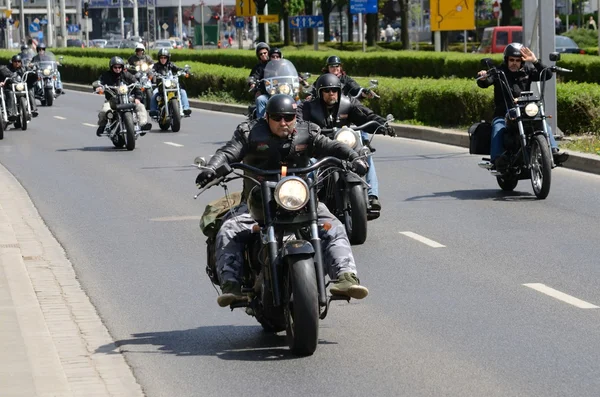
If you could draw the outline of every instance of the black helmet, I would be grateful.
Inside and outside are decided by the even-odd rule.
[[[336,65],[340,65],[342,63],[340,58],[339,57],[334,55],[334,56],[327,57],[326,66]]]
[[[504,61],[506,64],[508,56],[509,57],[517,57],[522,58],[521,49],[524,46],[520,43],[512,43],[508,45],[507,45],[504,50]]]
[[[280,58],[283,59],[283,56],[281,50],[278,48],[273,48],[269,50],[269,58],[270,58],[275,54],[279,55]]]
[[[158,52],[158,57],[165,56],[169,59],[168,60],[170,59],[170,53],[168,49],[166,48],[161,48]]]
[[[46,50],[46,45],[43,43],[42,43],[38,45],[36,49],[37,53],[38,52],[43,49],[44,50]]]
[[[25,51],[29,49],[30,48],[26,45],[22,45],[21,47],[21,51]]]
[[[291,96],[283,94],[277,94],[272,96],[271,96],[267,103],[266,108],[266,114],[296,114],[297,106],[295,100]]]
[[[22,62],[22,58],[21,56],[17,54],[17,55],[12,56],[11,61],[12,62]]]
[[[256,55],[259,59],[260,58],[259,53],[260,51],[266,49],[268,52],[270,49],[269,45],[263,42],[258,42],[255,49]]]
[[[113,66],[118,65],[120,65],[124,67],[125,63],[123,59],[121,57],[115,56],[116,57],[112,57],[109,62],[109,67],[112,71]]]
[[[341,83],[339,79],[335,74],[327,73],[320,76],[317,80],[314,85],[317,93],[317,97],[321,97],[320,93],[321,89],[326,88],[336,88],[341,93]]]

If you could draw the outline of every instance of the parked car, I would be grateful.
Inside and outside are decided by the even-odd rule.
[[[138,43],[134,41],[128,40],[122,40],[120,44],[119,48],[128,48],[132,49],[136,48],[136,47]]]
[[[174,50],[175,49],[181,49],[184,47],[183,42],[180,38],[176,37],[170,37],[169,40],[170,41],[172,42]]]
[[[562,53],[585,54],[584,50],[580,49],[576,42],[570,38],[566,36],[558,35],[560,36],[555,36],[555,51]]]
[[[121,40],[110,40],[105,44],[104,48],[120,48]]]
[[[67,39],[67,47],[75,47],[84,48],[85,46],[83,42],[81,40],[77,39]]]
[[[477,52],[482,53],[502,53],[507,45],[514,42],[523,43],[523,30],[522,26],[498,26],[494,27],[489,27],[484,29],[480,45]]]
[[[173,49],[173,45],[171,41],[169,40],[158,40],[154,43],[153,48],[153,49],[157,49],[164,48]]]
[[[108,40],[104,39],[93,39],[95,40],[91,40],[92,45],[97,48],[104,48],[108,42]]]

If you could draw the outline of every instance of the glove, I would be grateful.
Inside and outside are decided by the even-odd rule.
[[[390,125],[389,124],[386,128],[386,131],[385,131],[388,136],[395,137],[396,135],[396,133],[394,127]]]
[[[351,163],[351,170],[361,176],[364,176],[367,172],[369,168],[368,163],[362,158],[355,158]]]
[[[210,168],[204,168],[198,175],[196,179],[196,185],[200,188],[204,187],[209,183],[216,177],[216,173],[214,169]]]

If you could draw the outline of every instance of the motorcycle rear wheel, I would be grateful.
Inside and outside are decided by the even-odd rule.
[[[124,122],[126,130],[126,148],[129,152],[135,149],[136,140],[135,139],[135,125],[133,119],[133,115],[131,112],[127,112],[122,115]]]
[[[171,128],[172,132],[177,132],[180,130],[181,124],[181,116],[179,110],[179,103],[178,99],[174,98],[169,101],[170,112],[171,114]]]
[[[311,256],[296,256],[287,258],[288,264],[288,281],[290,300],[286,307],[287,323],[286,332],[289,348],[295,355],[302,356],[308,356],[313,354],[318,344],[319,310],[317,284],[314,260]]]
[[[551,163],[552,165],[550,150],[546,138],[542,134],[534,136],[531,142],[530,160],[531,174],[531,182],[534,193],[538,199],[545,199],[549,194],[551,183]]]
[[[28,112],[27,99],[23,96],[22,95],[19,99],[20,115],[20,127],[23,131],[27,130],[27,126],[28,122],[27,117]]]

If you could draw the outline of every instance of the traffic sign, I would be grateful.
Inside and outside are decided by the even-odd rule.
[[[258,15],[257,18],[257,22],[260,23],[278,23],[279,21],[279,15],[277,14],[270,14],[268,15]]]
[[[236,0],[236,16],[240,17],[241,16],[245,17],[249,17],[253,16],[257,14],[256,9],[256,5],[254,0]]]
[[[78,33],[80,30],[79,26],[71,24],[72,25],[67,25],[68,34],[69,33]]]
[[[500,5],[498,1],[495,1],[493,4],[493,17],[494,19],[498,19],[500,15]]]
[[[29,32],[33,33],[41,31],[40,30],[40,26],[39,24],[34,22],[29,25]]]
[[[350,0],[350,14],[358,14],[360,13],[365,14],[369,14],[378,13],[378,4],[377,0]]]
[[[430,0],[431,31],[475,30],[475,0]]]
[[[47,18],[46,20],[45,18],[43,19],[39,22],[40,25],[44,25],[48,24]]]
[[[163,25],[161,26],[163,30],[167,30],[169,26],[167,23],[163,23]]]
[[[235,20],[235,27],[239,29],[245,28],[244,27],[244,23],[245,25],[244,18],[242,17],[237,17]]]
[[[324,26],[323,16],[321,15],[317,16],[309,15],[307,16],[299,16],[289,17],[289,22],[291,30],[292,29],[319,28]]]

